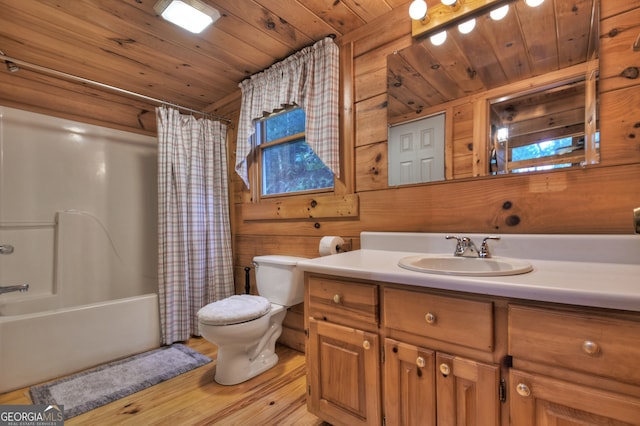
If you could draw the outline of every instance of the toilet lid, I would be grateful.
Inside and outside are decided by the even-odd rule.
[[[229,325],[249,321],[260,317],[268,313],[271,309],[271,304],[268,299],[261,296],[242,294],[244,295],[235,295],[209,304],[200,309],[197,314],[199,322],[208,325]]]

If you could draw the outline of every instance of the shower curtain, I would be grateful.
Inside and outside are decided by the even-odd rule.
[[[178,110],[162,106],[157,109],[158,145],[158,180],[159,284],[162,342],[168,344],[186,340],[193,335],[199,335],[197,317],[197,311],[206,304],[230,296],[234,292],[230,229],[226,148],[226,125],[220,122],[180,114]]]

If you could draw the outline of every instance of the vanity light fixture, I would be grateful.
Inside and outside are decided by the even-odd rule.
[[[476,22],[475,18],[466,21],[458,25],[458,30],[463,34],[467,34],[471,32],[475,28]]]
[[[496,21],[503,19],[507,14],[509,10],[509,5],[507,4],[505,5],[497,8],[491,11],[490,14],[491,19],[495,20]]]
[[[416,37],[429,34],[431,35],[441,32],[452,25],[470,21],[482,14],[516,0],[443,0],[428,7],[426,0],[414,0],[410,5],[409,10],[409,14],[412,19],[412,36]],[[471,31],[474,25],[470,22],[462,26],[462,31]]]
[[[430,37],[430,40],[433,45],[437,46],[441,45],[445,42],[447,38],[447,34],[446,30],[435,34]]]
[[[525,2],[528,6],[533,7],[537,7],[541,5],[544,1],[545,0],[525,0]]]
[[[449,7],[454,10],[458,10],[460,7],[462,0],[441,0],[441,3],[446,6],[450,6]]]
[[[155,4],[154,8],[164,19],[177,25],[193,33],[199,33],[220,18],[220,13],[212,7],[198,0],[160,0]]]
[[[409,8],[409,15],[413,20],[422,21],[426,18],[428,18],[427,11],[427,4],[425,0],[414,0],[411,4]]]

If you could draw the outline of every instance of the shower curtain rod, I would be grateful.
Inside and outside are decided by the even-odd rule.
[[[218,120],[231,123],[231,120],[225,117],[193,109],[169,102],[134,92],[114,86],[70,74],[27,62],[19,59],[7,56],[0,50],[0,59],[6,63],[8,71],[13,72],[19,71],[19,65],[29,69],[65,79],[88,84],[98,87],[156,103],[162,105],[174,107],[181,110],[212,117]]]

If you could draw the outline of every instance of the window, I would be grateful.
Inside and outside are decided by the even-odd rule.
[[[262,196],[271,196],[312,191],[325,191],[334,188],[334,176],[331,170],[319,159],[306,142],[305,135],[305,115],[303,110],[298,107],[274,114],[257,122],[256,135],[256,141],[259,151],[260,188]]]

